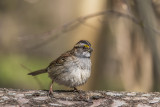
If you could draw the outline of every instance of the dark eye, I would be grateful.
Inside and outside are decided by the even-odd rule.
[[[83,46],[83,49],[87,49],[87,47]]]

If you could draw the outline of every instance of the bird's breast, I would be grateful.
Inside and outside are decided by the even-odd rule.
[[[75,87],[83,84],[87,81],[90,76],[91,70],[91,63],[90,59],[86,58],[82,59],[81,57],[81,59],[77,59],[76,61],[68,63],[65,65],[64,65],[66,69],[64,69],[65,71],[59,75],[57,76],[55,81],[60,84],[61,84],[71,87]]]

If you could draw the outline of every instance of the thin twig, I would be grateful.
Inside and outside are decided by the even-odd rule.
[[[50,42],[55,40],[59,37],[61,36],[58,36],[64,33],[68,32],[74,29],[78,26],[83,22],[83,23],[89,19],[104,15],[115,15],[117,16],[126,18],[132,20],[134,23],[139,24],[140,24],[140,21],[139,21],[134,17],[130,15],[122,13],[123,12],[120,12],[112,10],[106,10],[108,11],[104,11],[92,14],[82,17],[80,17],[65,24],[59,27],[58,27],[55,29],[44,34],[43,35],[45,36],[42,36],[47,38],[47,39],[40,43],[34,46],[31,46],[31,49],[37,49],[37,48],[47,44],[50,43]],[[87,26],[89,27],[88,24]]]
[[[142,21],[139,20],[135,17],[131,15],[120,12],[113,10],[108,10],[106,11],[98,12],[96,13],[81,17],[80,17],[69,22],[61,26],[56,28],[56,29],[50,31],[43,34],[42,33],[42,38],[43,38],[42,42],[39,43],[34,46],[30,46],[29,48],[33,50],[45,45],[49,43],[51,43],[51,41],[55,41],[56,39],[60,37],[60,35],[61,35],[74,29],[80,25],[81,24],[83,24],[88,27],[93,27],[87,24],[84,24],[86,21],[92,18],[93,18],[104,15],[114,15],[120,17],[126,18],[132,21],[136,24],[140,26],[141,27],[147,28],[148,29],[147,27],[143,25]],[[155,33],[160,34],[160,32],[157,30],[151,27],[152,31]]]
[[[43,86],[40,80],[35,76],[34,77],[34,78],[38,84],[41,89],[43,88]],[[32,70],[25,66],[26,65],[21,64],[21,68],[22,67],[28,71],[30,72],[34,72]]]

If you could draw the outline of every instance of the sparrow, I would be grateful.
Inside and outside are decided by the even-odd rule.
[[[49,93],[52,94],[53,94],[53,92],[52,87],[54,82],[59,83],[57,84],[68,86],[66,87],[74,88],[75,91],[78,91],[76,87],[81,85],[85,84],[89,77],[90,77],[91,71],[91,54],[93,50],[91,47],[91,44],[86,40],[81,40],[77,43],[76,43],[72,49],[64,53],[59,57],[50,63],[49,66],[43,69],[32,72],[27,75],[30,75],[35,76],[44,73],[48,73],[48,76],[51,78],[52,82],[50,86]]]

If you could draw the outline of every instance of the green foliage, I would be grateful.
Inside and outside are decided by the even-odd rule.
[[[48,77],[47,73],[45,74],[34,77],[27,75],[27,73],[32,72],[28,70],[29,69],[30,69],[33,71],[36,70],[41,69],[47,66],[49,62],[41,58],[25,57],[27,56],[17,55],[9,55],[3,56],[5,55],[1,55],[0,58],[0,87],[20,88],[32,89],[30,88],[38,89],[48,89],[51,82],[51,81]],[[57,85],[54,84],[54,89],[57,89]],[[27,66],[25,67],[29,68],[27,69],[22,66],[22,65]],[[39,80],[39,83],[36,81]]]

